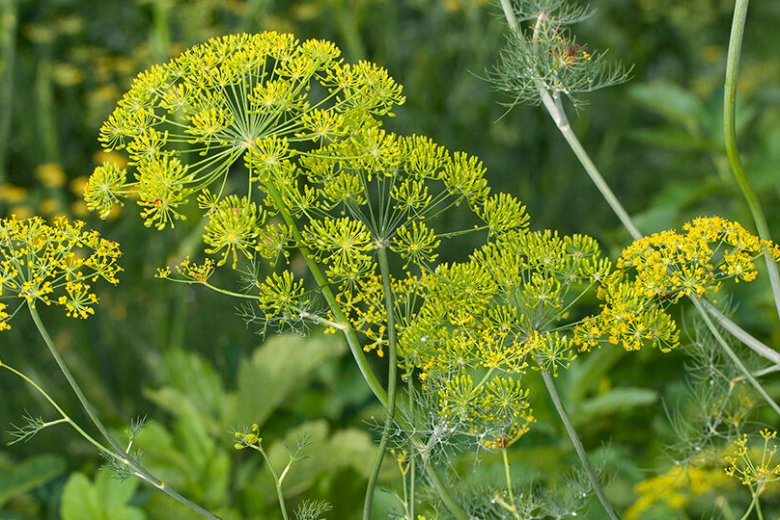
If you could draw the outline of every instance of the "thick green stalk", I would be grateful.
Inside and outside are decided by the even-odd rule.
[[[119,461],[130,467],[137,476],[148,482],[169,496],[183,505],[204,516],[213,520],[221,520],[217,516],[185,498],[177,492],[169,487],[162,481],[153,475],[136,461],[129,457],[125,457],[126,453],[124,449],[113,437],[97,416],[92,406],[68,368],[43,323],[33,303],[28,303],[28,308],[38,330],[66,379],[79,400],[83,408],[90,419],[110,445],[114,451],[112,455]]]
[[[389,403],[387,393],[376,377],[366,359],[355,331],[337,301],[324,274],[313,258],[310,251],[304,244],[303,238],[296,223],[287,209],[280,194],[271,182],[263,184],[269,196],[279,210],[281,216],[290,229],[292,234],[307,265],[323,294],[329,307],[346,338],[350,349],[366,382],[379,401],[387,408]],[[426,476],[451,514],[458,520],[469,520],[469,515],[460,507],[444,484],[432,465],[426,465]],[[419,442],[417,437],[413,436],[414,441]]]
[[[776,413],[780,416],[780,407],[769,395],[763,387],[757,380],[720,334],[711,318],[705,310],[699,300],[695,298],[690,298],[701,315],[710,331],[723,350],[737,367],[743,375]]]
[[[548,371],[542,369],[540,364],[540,369],[545,385],[575,450],[586,472],[588,478],[598,498],[611,520],[619,520],[619,517],[606,496],[597,474],[583,445],[561,401],[552,377]]]
[[[388,368],[387,405],[386,416],[381,438],[376,456],[372,467],[365,498],[363,514],[363,520],[370,520],[373,497],[382,463],[389,440],[390,431],[393,424],[396,398],[397,372],[397,351],[393,295],[390,280],[390,273],[385,244],[383,243],[377,251],[384,292],[387,318],[388,346]]]
[[[0,184],[7,182],[8,153],[11,131],[13,103],[14,69],[18,20],[17,0],[0,0],[0,62],[2,66],[0,73]]]
[[[737,82],[742,43],[749,0],[736,0],[728,50],[724,94],[724,133],[727,156],[736,181],[746,200],[755,224],[759,237],[763,240],[771,241],[771,236],[764,212],[746,173],[741,161],[737,144],[736,127],[736,106]],[[780,275],[777,264],[770,254],[764,256],[769,276],[778,315],[780,317]]]

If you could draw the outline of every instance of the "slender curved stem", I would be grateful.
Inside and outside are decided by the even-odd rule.
[[[131,468],[136,476],[148,482],[169,496],[183,505],[204,516],[213,520],[220,520],[220,518],[205,509],[190,501],[174,490],[169,487],[162,481],[153,475],[136,461],[129,457],[124,449],[113,437],[97,416],[91,404],[83,392],[67,366],[47,331],[33,303],[28,303],[28,308],[39,332],[59,367],[81,404],[90,419],[110,445],[113,450],[112,456],[120,462]]]
[[[552,377],[549,372],[543,369],[540,364],[540,369],[545,385],[575,450],[584,468],[595,493],[609,517],[613,520],[619,520],[619,517],[606,496],[597,474],[587,453],[561,401]]]
[[[4,368],[22,379],[36,390],[55,408],[62,418],[82,436],[99,450],[110,457],[115,458],[116,456],[112,450],[104,446],[87,433],[71,419],[49,394],[34,381],[23,373],[4,363],[0,362],[0,367]]]
[[[780,364],[780,353],[772,349],[751,335],[740,327],[730,319],[719,311],[716,307],[706,300],[701,300],[702,305],[707,311],[718,323],[733,336],[760,356],[776,364]]]
[[[736,0],[727,57],[727,65],[724,89],[724,133],[727,156],[736,181],[746,200],[755,224],[759,237],[763,240],[771,241],[771,236],[764,212],[742,164],[737,144],[736,129],[736,98],[737,82],[742,43],[749,0]],[[777,312],[780,317],[780,275],[777,264],[771,255],[767,254],[765,258]]]
[[[707,313],[698,299],[694,298],[692,300],[697,309],[700,313],[710,331],[726,354],[738,368],[743,375],[776,413],[780,416],[780,407],[771,397],[753,375],[725,340],[717,329],[714,323]]]
[[[387,394],[371,368],[364,354],[354,328],[350,325],[348,320],[336,299],[325,276],[308,248],[305,243],[296,223],[287,209],[279,192],[272,183],[265,183],[264,186],[280,213],[283,219],[288,226],[309,269],[322,291],[324,297],[335,318],[336,322],[343,325],[342,330],[345,335],[350,349],[364,378],[379,401],[386,407],[388,407]]]
[[[251,447],[260,452],[265,461],[267,466],[273,477],[277,494],[277,497],[284,520],[288,520],[288,515],[286,510],[286,506],[281,485],[284,475],[289,467],[289,463],[282,477],[279,477],[273,467],[265,451],[262,447],[258,448],[258,447],[253,446]]]
[[[511,511],[514,517],[518,520],[521,518],[518,514],[513,492],[511,474],[506,447],[502,447],[502,456],[505,473],[505,476],[508,496],[510,501]]]
[[[384,292],[387,318],[388,344],[388,370],[387,405],[386,416],[381,438],[376,456],[372,466],[364,503],[363,520],[370,520],[373,497],[382,463],[389,440],[389,435],[394,419],[397,380],[397,351],[393,295],[390,280],[389,265],[385,246],[383,245],[377,250]]]
[[[561,133],[599,191],[634,240],[642,239],[643,235],[638,229],[631,218],[610,188],[573,131],[563,108],[560,97],[557,93],[550,95],[546,89],[541,89],[542,100],[550,115]]]

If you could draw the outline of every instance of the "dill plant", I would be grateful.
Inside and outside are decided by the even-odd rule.
[[[579,297],[608,281],[612,266],[591,237],[530,231],[523,205],[511,195],[490,193],[481,161],[465,152],[450,152],[424,136],[399,136],[382,130],[379,116],[390,115],[393,105],[404,101],[400,88],[382,69],[370,64],[344,65],[331,43],[311,41],[300,43],[291,36],[268,33],[214,39],[140,75],[100,133],[105,149],[127,151],[133,176],[111,163],[98,167],[84,192],[88,206],[105,216],[123,198],[134,194],[146,225],[162,229],[193,212],[189,199],[197,196],[206,258],[200,262],[189,260],[159,270],[159,277],[182,283],[198,284],[243,301],[242,315],[261,330],[287,328],[303,331],[316,324],[344,334],[366,382],[387,411],[364,505],[364,519],[369,517],[378,470],[388,446],[407,453],[405,491],[413,492],[422,471],[452,516],[467,519],[480,504],[459,505],[437,473],[437,464],[459,449],[503,451],[509,496],[504,512],[517,518],[506,449],[524,435],[533,419],[528,392],[521,381],[528,368],[554,374],[576,357],[576,322],[562,323]],[[443,237],[450,238],[478,232],[485,244],[464,262],[440,263],[438,251]],[[471,210],[473,226],[447,230],[444,215],[462,205]],[[388,360],[387,387],[380,382],[365,357],[371,352]],[[212,274],[230,261],[236,288],[212,284]],[[406,399],[397,399],[399,371],[406,384]],[[293,260],[300,257],[308,268],[308,277],[293,268]],[[415,500],[406,501],[406,515],[414,517]]]
[[[644,237],[614,196],[572,131],[563,108],[565,98],[581,107],[581,94],[627,80],[629,72],[581,44],[563,27],[583,19],[587,11],[558,0],[501,1],[510,30],[507,47],[492,78],[499,90],[510,93],[509,107],[525,102],[544,106],[634,240],[613,266],[591,237],[532,230],[523,205],[510,194],[491,194],[480,159],[461,152],[450,152],[426,137],[396,135],[382,129],[382,119],[404,100],[401,87],[382,68],[367,62],[345,64],[334,44],[277,33],[217,37],[139,75],[99,133],[105,151],[126,154],[129,170],[110,162],[96,168],[84,191],[87,207],[105,219],[115,206],[132,200],[146,226],[164,230],[187,218],[195,221],[203,243],[203,258],[160,268],[158,277],[175,283],[198,284],[241,302],[240,314],[259,331],[290,329],[305,333],[313,325],[344,335],[364,379],[386,411],[362,515],[369,519],[379,471],[386,451],[394,457],[404,480],[399,518],[418,518],[437,513],[459,518],[529,518],[577,516],[593,493],[611,518],[618,518],[556,390],[555,377],[581,354],[595,348],[621,347],[632,352],[651,345],[668,352],[682,343],[670,308],[684,299],[692,301],[703,322],[698,359],[703,381],[716,380],[725,395],[704,404],[704,415],[718,413],[690,433],[702,447],[733,438],[734,453],[724,458],[726,473],[742,478],[753,499],[745,516],[761,507],[758,499],[764,485],[775,479],[773,431],[763,431],[764,456],[754,464],[742,426],[752,403],[744,399],[734,406],[733,387],[743,378],[780,414],[780,409],[758,381],[770,368],[753,374],[731,347],[735,338],[774,363],[777,355],[708,303],[726,279],[750,283],[756,276],[755,261],[763,255],[771,266],[780,254],[759,225],[759,239],[736,223],[717,218],[699,218],[674,231]],[[34,301],[64,306],[69,316],[86,319],[97,302],[88,285],[101,277],[115,283],[117,246],[61,221],[51,230],[37,219],[3,223],[2,296],[23,298],[17,310],[0,303],[0,331],[24,303],[93,422],[111,445],[103,448],[51,401],[63,418],[49,423],[31,416],[16,434],[24,441],[43,428],[68,422],[104,453],[121,476],[138,475],[197,512],[216,519],[155,479],[106,432],[62,361],[35,312]],[[524,379],[530,369],[539,372],[583,466],[567,480],[566,490],[545,493],[515,485],[507,453],[533,426],[532,396]],[[475,485],[456,495],[442,470],[451,472],[453,458],[463,453],[495,452],[503,458],[503,481],[492,486]],[[442,258],[442,239],[475,234],[480,244],[463,262]],[[258,427],[236,434],[236,449],[255,449],[267,461]],[[590,292],[603,302],[597,314],[585,317],[576,305]],[[299,508],[299,518],[319,518],[330,506],[310,501]],[[279,475],[270,467],[283,517],[288,518],[282,487],[289,465]],[[448,228],[448,213],[467,210],[469,221],[461,230]],[[387,361],[385,384],[373,371],[366,355],[374,355]],[[87,262],[69,250],[83,243],[96,251]],[[305,442],[290,452],[290,464],[299,459]],[[33,381],[6,365],[2,365],[44,393]],[[47,233],[56,238],[49,255]],[[532,21],[527,32],[519,23]]]

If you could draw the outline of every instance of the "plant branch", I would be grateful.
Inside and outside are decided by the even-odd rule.
[[[0,362],[0,367],[4,368],[21,378],[37,391],[55,408],[62,418],[82,436],[99,450],[108,456],[116,459],[116,454],[111,450],[100,443],[83,430],[80,426],[71,419],[49,394],[34,381],[23,373],[4,363]]]
[[[771,241],[771,236],[764,212],[742,164],[737,144],[736,127],[736,106],[737,82],[742,43],[749,0],[736,0],[727,57],[727,64],[724,91],[724,133],[727,156],[734,176],[751,212],[759,237],[763,240]],[[764,255],[777,312],[780,317],[780,275],[777,264],[771,254]]]
[[[117,442],[97,416],[91,404],[76,381],[51,338],[32,302],[27,306],[39,332],[59,367],[81,404],[90,419],[113,449],[112,456],[119,461],[132,469],[135,475],[151,484],[169,496],[183,505],[204,516],[213,520],[221,520],[217,516],[190,501],[168,486],[164,482],[157,478],[136,461],[129,457],[122,446]]]
[[[543,369],[539,363],[539,366],[546,388],[561,419],[574,448],[585,470],[592,487],[603,507],[611,520],[619,520],[619,517],[606,496],[596,471],[568,415],[563,406],[556,388],[552,377],[549,372]]]
[[[363,520],[370,520],[373,497],[382,463],[389,440],[390,431],[394,420],[396,398],[397,374],[397,351],[393,296],[390,281],[389,265],[384,242],[377,250],[384,293],[387,318],[388,344],[388,365],[387,406],[385,421],[377,453],[372,467],[365,498],[363,514]]]

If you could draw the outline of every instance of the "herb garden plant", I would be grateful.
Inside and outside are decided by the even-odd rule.
[[[706,480],[702,494],[731,478],[745,489],[742,512],[714,500],[709,509],[730,518],[763,517],[778,510],[763,503],[780,474],[775,442],[780,407],[766,383],[780,363],[780,355],[730,319],[728,288],[758,281],[762,263],[780,313],[780,247],[775,245],[736,148],[734,124],[735,87],[747,1],[737,0],[730,46],[725,101],[726,147],[734,173],[755,221],[741,224],[718,216],[701,216],[676,229],[645,236],[617,199],[576,136],[566,114],[567,101],[584,111],[582,94],[629,80],[630,72],[575,39],[567,27],[587,17],[587,9],[556,0],[500,0],[507,27],[506,46],[487,75],[508,110],[523,103],[543,106],[633,241],[612,260],[591,236],[537,229],[518,197],[490,189],[487,170],[476,156],[442,147],[426,136],[394,134],[382,125],[406,101],[401,88],[381,66],[365,61],[350,63],[333,43],[274,32],[214,37],[140,73],[99,132],[103,151],[124,160],[104,162],[91,174],[83,192],[86,207],[103,218],[137,209],[149,233],[164,233],[174,262],[157,270],[155,283],[180,284],[223,296],[226,315],[235,308],[249,330],[267,336],[288,331],[317,343],[317,329],[344,339],[362,379],[383,411],[367,426],[377,439],[366,473],[362,518],[446,519],[602,517],[634,519],[693,479]],[[146,421],[134,421],[124,442],[106,425],[72,373],[38,310],[57,305],[71,318],[86,319],[97,311],[96,283],[119,284],[122,248],[77,221],[9,218],[0,223],[0,330],[8,329],[18,313],[28,313],[92,425],[79,424],[33,377],[0,360],[0,367],[35,390],[53,408],[29,413],[13,435],[25,443],[41,430],[67,424],[106,457],[106,467],[123,479],[140,479],[181,504],[179,509],[210,518],[240,518],[243,513],[204,490],[199,503],[153,473],[136,447]],[[699,413],[671,417],[683,444],[670,448],[677,463],[667,474],[646,480],[634,505],[622,512],[614,506],[608,472],[590,457],[559,393],[559,375],[601,351],[650,349],[688,351],[691,388]],[[323,500],[299,500],[291,508],[285,482],[305,457],[328,458],[303,431],[283,455],[269,449],[261,424],[235,424],[217,450],[257,451],[279,505],[273,518],[326,519],[331,506]],[[534,485],[512,465],[513,452],[535,428],[534,408],[550,399],[577,459],[569,472]],[[374,504],[389,467],[397,473],[390,507]],[[159,393],[158,400],[185,407],[184,395]],[[499,473],[482,471],[485,458],[499,460]],[[226,461],[211,469],[228,474]],[[189,235],[176,234],[186,220]]]

